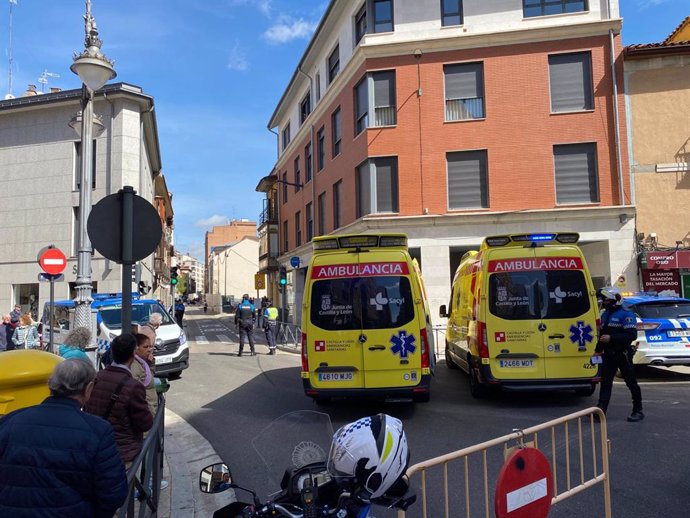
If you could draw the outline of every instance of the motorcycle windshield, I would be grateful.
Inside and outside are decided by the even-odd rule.
[[[286,470],[295,470],[314,463],[326,463],[328,454],[333,436],[333,430],[329,415],[323,413],[311,411],[295,411],[283,415],[272,422],[252,440],[253,447],[264,463],[270,482],[278,488]]]

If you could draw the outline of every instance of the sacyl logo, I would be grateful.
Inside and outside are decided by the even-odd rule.
[[[383,306],[388,304],[388,299],[382,294],[384,293],[378,292],[375,297],[370,299],[370,304],[376,306],[376,310],[379,311],[383,309]]]
[[[557,286],[554,290],[554,291],[549,294],[550,298],[554,299],[556,303],[560,304],[562,301],[567,295],[568,294],[559,287],[561,286]]]

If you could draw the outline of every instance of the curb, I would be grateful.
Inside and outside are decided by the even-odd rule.
[[[198,480],[200,471],[208,465],[221,462],[220,458],[209,442],[193,427],[177,414],[166,408],[165,413],[165,447],[164,478],[170,481],[170,486],[161,492],[160,511],[157,516],[168,518],[187,518],[192,517],[207,518],[220,508],[237,500],[233,489],[217,494],[203,494],[199,491]]]

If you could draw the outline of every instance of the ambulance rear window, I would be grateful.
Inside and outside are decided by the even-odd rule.
[[[399,328],[414,319],[414,304],[409,278],[401,276],[377,276],[375,277],[347,278],[337,278],[315,281],[312,287],[310,316],[312,324],[322,329],[335,331],[346,330]]]
[[[509,320],[562,319],[582,316],[590,310],[590,304],[586,282],[583,272],[579,270],[555,270],[551,271],[533,271],[502,273],[495,273],[490,276],[489,303],[490,312],[497,317]]]

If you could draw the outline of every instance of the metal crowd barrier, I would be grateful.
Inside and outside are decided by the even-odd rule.
[[[431,516],[449,518],[483,516],[487,518],[494,516],[493,495],[489,488],[494,488],[497,476],[512,442],[518,447],[529,446],[539,448],[549,461],[553,479],[553,497],[550,505],[555,505],[601,483],[603,490],[604,518],[611,518],[611,507],[609,469],[609,444],[604,414],[599,408],[593,407],[523,430],[517,430],[510,434],[413,465],[406,471],[412,487],[418,481],[421,485],[421,497],[410,509],[410,516],[420,516],[427,518]],[[449,485],[450,478],[454,481],[464,481],[464,489],[457,483]],[[406,518],[406,511],[398,511],[398,518]],[[600,422],[595,424],[594,415],[599,416]],[[437,491],[439,486],[442,490],[442,495]]]
[[[301,348],[301,329],[298,325],[285,322],[279,321],[277,322],[276,343],[286,347],[291,347],[297,349]]]
[[[119,518],[145,518],[157,516],[160,498],[160,486],[161,482],[164,456],[164,428],[165,398],[164,394],[159,394],[158,408],[153,425],[144,442],[141,451],[134,461],[127,473],[129,492],[125,503],[115,515]]]

